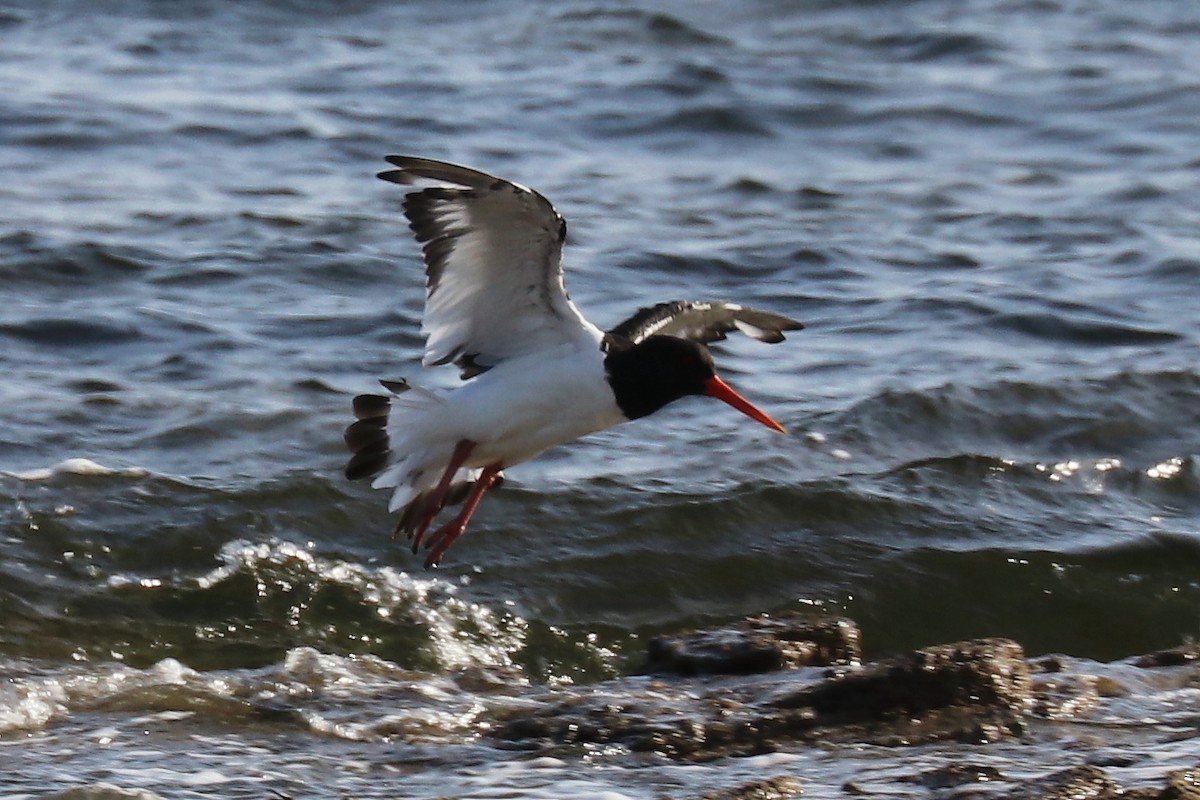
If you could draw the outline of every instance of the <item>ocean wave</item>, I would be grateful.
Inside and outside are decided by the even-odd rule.
[[[144,334],[137,326],[129,322],[95,317],[88,319],[77,317],[38,317],[16,322],[0,323],[0,336],[42,346],[61,347],[94,348],[133,342],[143,338]]]
[[[116,468],[107,467],[87,458],[73,457],[62,461],[48,467],[37,468],[16,472],[3,473],[18,480],[27,481],[44,481],[64,475],[81,476],[119,476],[133,478],[143,478],[149,474],[148,470],[138,467]]]
[[[586,26],[583,30],[586,40],[590,41],[607,36],[620,35],[626,40],[631,36],[666,46],[726,46],[732,43],[723,36],[703,30],[675,15],[633,7],[619,8],[598,6],[591,8],[567,10],[558,14],[555,22],[569,24],[582,23]]]
[[[63,666],[46,675],[38,662],[3,662],[8,679],[0,698],[0,734],[41,730],[78,713],[137,715],[151,725],[167,725],[188,719],[227,726],[266,725],[297,728],[344,740],[409,743],[473,738],[479,720],[491,706],[504,706],[503,697],[528,684],[519,676],[503,669],[464,669],[443,677],[413,671],[372,655],[339,656],[304,646],[285,651],[278,661],[254,670],[198,671],[171,657],[140,668],[115,661]],[[108,744],[120,734],[113,729]]]
[[[612,135],[649,137],[655,139],[684,136],[695,134],[711,134],[723,136],[770,137],[774,136],[772,128],[761,119],[761,113],[751,105],[702,104],[694,106],[676,109],[649,119],[642,116],[625,115],[617,117],[607,113],[597,116],[594,121],[597,126],[605,129]]]
[[[300,544],[267,536],[251,541],[230,536],[254,531],[257,514],[213,489],[175,487],[151,477],[120,493],[119,505],[96,519],[92,498],[76,498],[68,510],[36,511],[20,500],[28,539],[9,548],[9,560],[2,571],[15,577],[0,594],[5,604],[21,603],[30,624],[9,627],[7,647],[32,655],[71,654],[91,660],[115,652],[132,665],[172,656],[204,668],[269,663],[292,646],[311,645],[333,653],[371,652],[411,666],[441,673],[473,666],[508,667],[522,646],[526,624],[519,616],[461,598],[458,578],[420,577],[370,561],[334,556],[334,542]],[[22,579],[30,567],[43,570],[43,579],[33,583]],[[211,496],[218,506],[196,504],[196,497]],[[123,522],[135,528],[128,533],[109,527]]]
[[[313,555],[312,549],[281,541],[262,543],[234,541],[221,548],[222,565],[189,583],[175,587],[185,592],[221,593],[228,587],[241,588],[247,575],[254,577],[259,597],[268,598],[272,593],[265,584],[275,583],[275,591],[292,596],[272,598],[286,616],[287,629],[319,628],[327,613],[335,612],[337,626],[351,628],[359,641],[366,642],[374,636],[375,653],[390,653],[410,662],[431,660],[434,671],[448,671],[477,665],[511,667],[511,654],[521,646],[526,623],[520,618],[461,599],[454,583],[438,577],[418,577],[386,567],[371,566]],[[229,629],[211,625],[204,638],[226,639]],[[338,649],[335,638],[325,646]],[[421,641],[413,648],[413,634]]]
[[[1070,316],[1044,313],[1010,313],[994,316],[989,324],[1000,329],[1006,329],[1038,338],[1096,347],[1119,346],[1136,346],[1180,341],[1187,337],[1175,331],[1150,329],[1120,324],[1100,319],[1081,319],[1074,315]]]
[[[7,284],[20,287],[38,285],[61,287],[64,280],[87,285],[105,284],[116,281],[141,279],[163,257],[154,251],[141,247],[87,241],[65,244],[54,243],[28,231],[18,231],[0,237],[0,278]]]
[[[884,388],[824,422],[854,443],[856,449],[874,450],[873,443],[917,442],[932,453],[958,452],[1027,453],[1095,453],[1122,458],[1157,457],[1196,419],[1195,398],[1200,395],[1200,375],[1180,370],[1142,372],[1127,370],[1092,376],[1076,374],[1043,381],[1003,380],[980,384],[952,383],[929,387]]]

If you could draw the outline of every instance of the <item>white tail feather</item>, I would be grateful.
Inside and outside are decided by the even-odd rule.
[[[386,428],[389,443],[388,464],[372,481],[372,488],[380,489],[395,488],[389,502],[389,511],[394,512],[404,507],[419,494],[435,485],[440,477],[437,456],[430,448],[436,443],[421,440],[420,434],[428,430],[423,417],[445,407],[446,401],[440,394],[412,383],[405,383],[400,391],[392,390],[392,398]]]

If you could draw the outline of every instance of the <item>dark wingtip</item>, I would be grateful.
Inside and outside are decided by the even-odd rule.
[[[385,449],[389,440],[386,430],[387,417],[373,417],[358,420],[347,427],[344,432],[344,440],[351,453],[354,454],[377,445],[381,442]]]
[[[797,320],[774,313],[748,307],[740,307],[734,314],[735,325],[743,330],[746,334],[759,341],[770,344],[778,343],[785,340],[784,331],[795,331],[802,330],[805,326]]]
[[[384,160],[391,164],[404,170],[408,169],[415,160],[422,160],[411,156],[392,154],[384,155]]]
[[[375,475],[386,467],[388,455],[387,442],[385,441],[374,446],[364,449],[357,453],[351,458],[344,471],[346,478],[351,481]]]
[[[759,338],[758,340],[769,344],[773,344],[785,341],[784,331],[790,332],[803,330],[805,328],[804,324],[790,319],[786,324],[782,324],[765,331],[765,335]]]
[[[356,419],[344,432],[344,440],[353,454],[344,472],[347,479],[354,480],[375,475],[386,467],[389,454],[389,443],[386,427],[390,404],[389,398],[381,395],[363,394],[353,398],[353,408]]]
[[[415,180],[410,171],[412,165],[413,157],[390,154],[383,157],[387,162],[398,168],[386,170],[377,173],[377,178],[393,183],[404,185],[412,185]]]
[[[370,394],[362,394],[353,397],[352,406],[356,419],[363,419],[388,416],[390,407],[390,399],[386,396]]]
[[[377,173],[376,177],[385,181],[398,184],[405,185],[411,182],[404,171],[400,170],[386,170],[381,172]]]

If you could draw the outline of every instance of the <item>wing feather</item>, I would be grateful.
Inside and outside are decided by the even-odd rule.
[[[600,333],[584,319],[565,291],[560,259],[567,225],[545,197],[523,186],[458,164],[405,156],[386,157],[397,168],[378,174],[382,179],[402,185],[430,181],[440,184],[407,194],[402,205],[416,239],[422,244],[426,271],[426,298],[422,329],[427,339],[423,364],[430,366],[456,362],[465,380],[504,360],[546,347],[586,331]]]
[[[633,315],[607,332],[604,341],[607,351],[634,345],[653,335],[667,335],[707,343],[725,339],[728,333],[738,330],[762,342],[776,343],[784,340],[784,331],[800,330],[804,327],[802,323],[784,316],[727,302],[685,301],[671,301],[640,309]]]

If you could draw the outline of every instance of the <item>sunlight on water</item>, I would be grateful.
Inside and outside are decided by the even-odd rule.
[[[1126,786],[1155,785],[1195,752],[1193,663],[1141,669],[1125,659],[1193,643],[1199,633],[1200,349],[1195,19],[1189,3],[951,2],[512,4],[337,4],[18,0],[0,9],[0,114],[7,172],[0,186],[0,338],[6,373],[0,389],[0,795],[22,797],[526,797],[690,800],[768,776],[795,777],[805,797],[1017,792],[1014,782],[1091,758]],[[375,492],[343,478],[350,399],[384,377],[455,386],[455,370],[422,370],[420,249],[402,216],[403,191],[373,178],[391,151],[466,162],[542,191],[568,220],[566,289],[600,327],[612,327],[638,307],[675,298],[740,302],[802,319],[806,328],[771,348],[737,334],[711,348],[720,373],[792,432],[770,437],[696,398],[514,468],[440,572],[421,572]],[[656,635],[798,608],[850,614],[862,625],[869,661],[933,643],[1000,635],[1016,638],[1039,664],[1065,651],[1061,686],[1082,687],[1080,719],[1026,719],[1049,730],[1018,743],[920,748],[786,743],[784,752],[688,764],[610,744],[578,748],[494,741],[508,714],[613,695]],[[942,765],[967,761],[1005,776],[987,785],[930,788]],[[646,708],[669,711],[666,689],[639,695]],[[739,684],[693,686],[730,697]]]
[[[1161,480],[1169,480],[1177,477],[1184,468],[1184,460],[1179,457],[1175,457],[1159,463],[1151,467],[1146,470],[1146,475],[1151,478]]]

